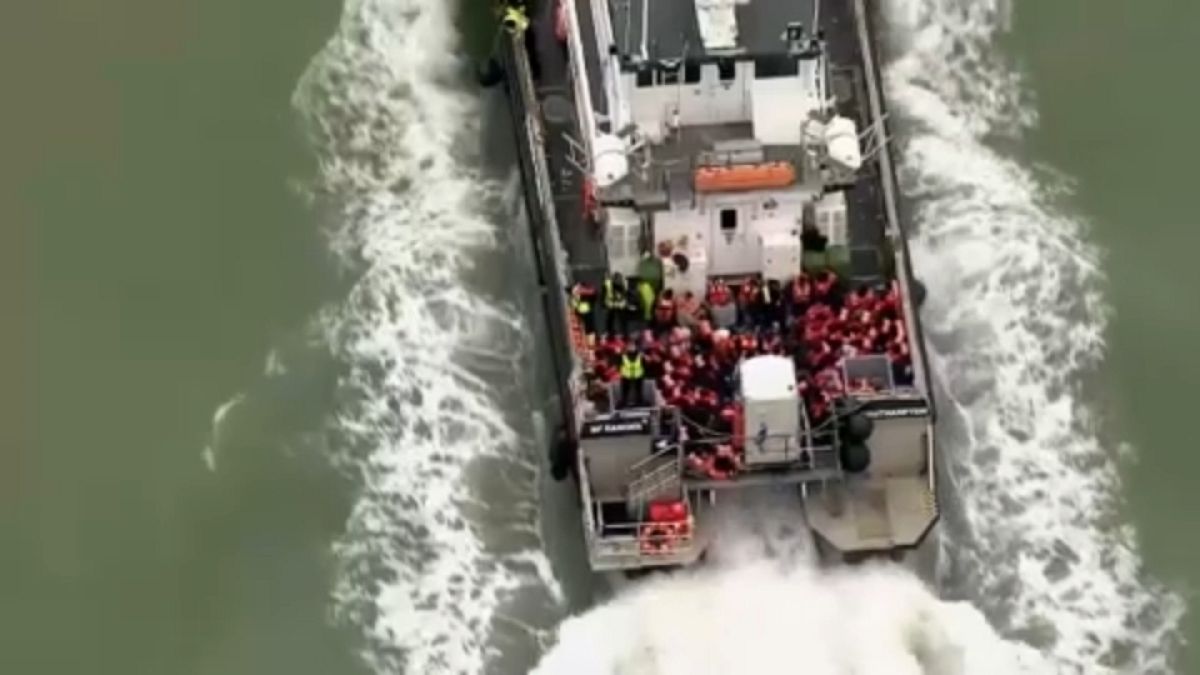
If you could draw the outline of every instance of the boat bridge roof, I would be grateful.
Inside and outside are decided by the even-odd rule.
[[[811,25],[817,0],[726,0],[723,9],[720,0],[608,0],[614,37],[619,55],[633,59],[644,57],[650,60],[684,58],[691,60],[738,54],[757,56],[786,54],[789,48],[784,35],[786,24],[795,22],[803,25],[808,35],[813,33]]]

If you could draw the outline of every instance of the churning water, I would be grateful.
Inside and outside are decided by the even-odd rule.
[[[1162,672],[1178,628],[1183,603],[1144,576],[1131,529],[1120,525],[1116,448],[1103,443],[1082,394],[1085,376],[1101,362],[1106,314],[1099,254],[1087,241],[1085,224],[1055,205],[1056,193],[1067,185],[1050,171],[1034,171],[995,147],[998,140],[1015,140],[1037,117],[1016,73],[996,54],[995,38],[1008,23],[1009,3],[998,0],[893,0],[887,4],[897,55],[885,74],[891,103],[905,124],[901,186],[915,205],[914,261],[929,290],[925,324],[948,407],[962,425],[961,441],[949,446],[949,475],[959,508],[958,527],[947,527],[944,555],[963,586],[976,589],[975,601],[1008,632],[1043,647],[1063,672]]]
[[[506,212],[503,186],[481,174],[478,152],[481,107],[461,81],[453,19],[455,3],[420,0],[349,0],[336,33],[297,88],[296,101],[314,127],[320,157],[319,193],[336,206],[330,240],[334,251],[359,276],[345,304],[322,318],[329,342],[348,369],[340,385],[341,400],[335,423],[343,444],[335,461],[358,477],[361,491],[344,535],[336,545],[342,571],[335,590],[335,615],[362,628],[367,638],[365,657],[380,672],[480,672],[491,655],[498,608],[524,586],[555,590],[541,545],[536,498],[539,473],[536,458],[501,410],[499,383],[519,382],[534,350],[519,311],[470,281],[490,259],[504,252]],[[521,275],[492,270],[491,285],[502,287]],[[520,401],[526,394],[517,386],[508,394]]]
[[[930,290],[925,313],[934,363],[945,394],[947,477],[956,495],[942,542],[947,587],[964,601],[940,601],[910,572],[887,566],[819,572],[795,528],[750,528],[749,523],[791,523],[796,510],[761,504],[733,505],[724,554],[704,569],[644,582],[605,605],[565,622],[534,672],[549,673],[962,673],[1156,671],[1181,614],[1179,601],[1143,577],[1131,535],[1113,519],[1118,487],[1113,455],[1100,441],[1079,392],[1081,378],[1102,356],[1105,312],[1097,254],[1086,242],[1084,225],[1053,205],[1060,178],[1028,169],[994,142],[1014,138],[1036,118],[1016,75],[997,54],[994,38],[1007,22],[1008,5],[990,0],[888,0],[889,37],[895,52],[885,72],[891,104],[901,123],[901,181],[914,206],[916,268]],[[502,186],[479,171],[480,104],[461,80],[453,2],[437,0],[347,0],[339,28],[297,87],[296,101],[315,131],[320,161],[319,200],[334,205],[330,244],[357,280],[346,302],[319,320],[330,346],[346,365],[334,425],[342,442],[334,460],[360,482],[358,501],[336,550],[342,566],[334,594],[336,618],[362,627],[365,659],[382,674],[494,671],[505,649],[493,639],[507,603],[532,588],[543,598],[534,613],[551,623],[561,609],[539,531],[537,457],[520,420],[528,366],[539,355],[519,309],[497,291],[516,276],[504,226],[512,220]]]

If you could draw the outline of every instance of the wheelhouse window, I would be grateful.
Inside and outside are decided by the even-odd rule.
[[[687,84],[695,84],[700,82],[701,78],[701,65],[697,62],[690,62],[685,64],[684,69],[684,82]]]
[[[755,79],[763,79],[781,77],[795,77],[799,71],[797,59],[788,55],[773,55],[756,58],[755,63]]]
[[[737,228],[737,209],[721,209],[720,214],[720,227],[722,231],[727,233],[735,231]]]

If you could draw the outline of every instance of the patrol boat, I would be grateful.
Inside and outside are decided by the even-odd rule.
[[[529,229],[535,251],[561,411],[558,437],[550,451],[554,477],[576,481],[583,538],[594,571],[630,571],[695,564],[715,541],[714,506],[727,491],[792,485],[824,559],[852,561],[880,554],[897,558],[919,546],[938,520],[934,408],[917,308],[925,293],[913,273],[899,220],[869,0],[529,0],[500,4],[499,48],[481,79],[506,83],[517,138]],[[687,297],[707,305],[684,329],[660,327],[623,307],[616,274],[661,303]],[[696,368],[707,368],[706,385],[686,382],[697,354]],[[641,389],[630,404],[613,372]],[[601,335],[610,315],[621,319],[619,335]],[[641,353],[614,357],[628,343]]]

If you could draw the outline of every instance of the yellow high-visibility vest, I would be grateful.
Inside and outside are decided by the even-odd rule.
[[[622,361],[620,369],[620,376],[624,379],[641,379],[644,375],[644,370],[641,353],[632,358],[627,354],[622,355]]]
[[[503,26],[512,34],[516,34],[524,32],[528,27],[529,21],[523,10],[517,7],[509,6],[505,10],[502,22]]]
[[[571,295],[571,306],[579,315],[586,315],[590,313],[591,308],[590,303],[582,297],[574,294]]]
[[[605,307],[609,309],[624,309],[626,306],[626,294],[624,289],[615,289],[611,277],[604,280],[604,299]]]

